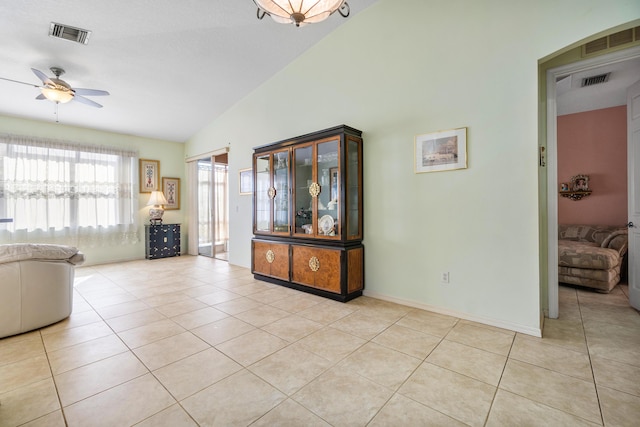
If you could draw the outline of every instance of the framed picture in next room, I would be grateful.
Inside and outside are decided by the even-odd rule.
[[[174,178],[162,177],[162,191],[168,203],[163,206],[165,210],[180,210],[180,178]]]

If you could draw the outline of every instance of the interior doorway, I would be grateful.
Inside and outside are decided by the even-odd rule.
[[[548,300],[549,308],[548,317],[557,319],[559,312],[558,253],[558,187],[559,183],[557,157],[558,148],[557,133],[557,82],[572,74],[594,69],[611,64],[634,60],[640,57],[640,48],[632,48],[594,58],[575,62],[548,70],[546,75],[547,81],[547,186],[548,264]]]
[[[196,179],[198,242],[198,255],[205,256],[228,261],[229,224],[228,217],[229,207],[228,186],[228,153],[197,159],[197,181]]]

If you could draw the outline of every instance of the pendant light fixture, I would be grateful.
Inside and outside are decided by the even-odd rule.
[[[258,19],[263,19],[265,15],[269,15],[275,22],[287,24],[292,23],[299,27],[311,23],[317,23],[326,19],[332,14],[337,11],[345,18],[349,16],[350,8],[346,0],[253,0],[258,8],[257,15]]]

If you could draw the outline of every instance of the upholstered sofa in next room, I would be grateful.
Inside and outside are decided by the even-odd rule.
[[[627,266],[624,262],[628,244],[628,229],[622,226],[582,225],[559,225],[559,241],[558,250],[559,272],[558,282],[588,287],[600,292],[608,293],[619,283],[621,275],[621,269]]]
[[[26,244],[0,244],[0,338],[25,332],[49,325],[66,318],[71,314],[73,303],[73,290],[75,266],[84,263],[84,255],[75,248],[69,246],[42,244]]]

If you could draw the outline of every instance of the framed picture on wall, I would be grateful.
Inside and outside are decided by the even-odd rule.
[[[239,195],[251,195],[253,191],[253,179],[252,168],[242,169],[239,172]]]
[[[180,210],[180,178],[176,178],[162,177],[162,190],[168,203],[163,206],[165,210]]]
[[[414,167],[415,173],[419,173],[461,169],[467,168],[467,128],[454,129],[419,135],[415,136],[414,157]]]
[[[156,160],[140,159],[139,162],[139,167],[140,193],[150,193],[153,191],[158,191],[160,188],[160,162]]]

